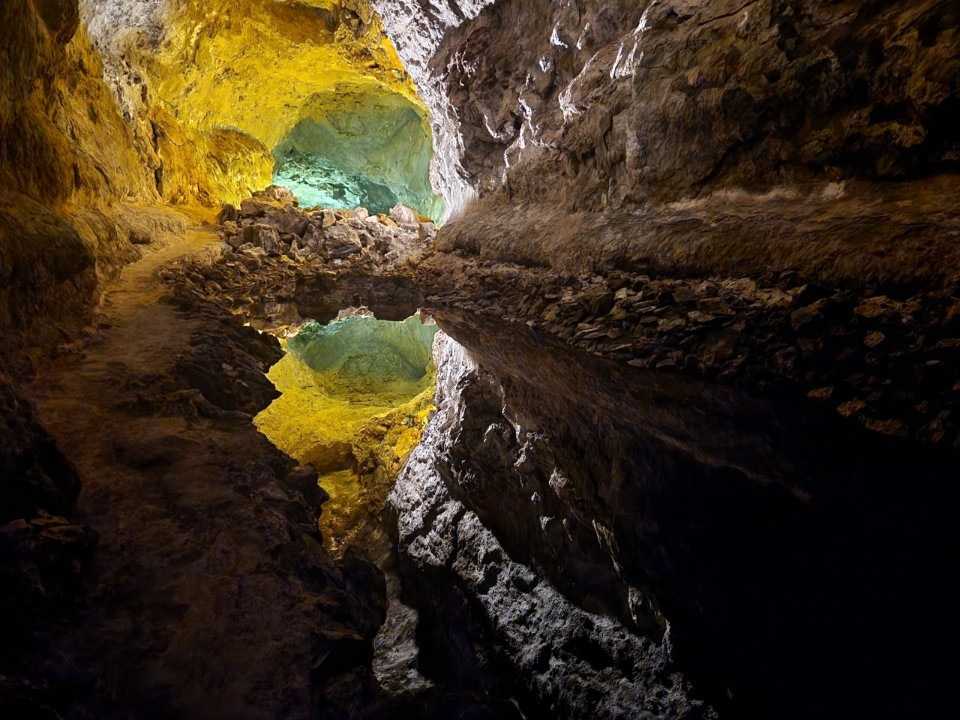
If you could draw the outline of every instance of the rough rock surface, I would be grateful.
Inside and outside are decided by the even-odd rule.
[[[693,706],[662,673],[681,668],[698,692],[729,717],[816,717],[859,713],[895,718],[915,707],[944,708],[951,690],[938,654],[953,642],[959,629],[942,591],[956,572],[949,555],[956,533],[950,516],[956,455],[883,439],[715,386],[596,360],[514,325],[438,308],[436,319],[465,349],[450,341],[440,352],[438,411],[393,494],[402,556],[434,583],[455,582],[508,656],[523,669],[522,678],[554,703],[559,715],[588,716],[578,698],[598,678],[604,678],[592,700],[606,713],[664,712],[622,695],[657,679],[675,689],[661,699],[675,711]],[[912,590],[923,627],[906,635],[882,630],[888,610],[874,601],[891,583],[891,573]],[[594,618],[594,628],[564,618],[571,604],[617,620],[651,645]],[[645,659],[619,662],[643,646]],[[628,668],[629,683],[610,681]],[[909,496],[901,485],[906,475],[912,479]],[[889,691],[873,694],[877,681]]]
[[[63,454],[52,437],[40,426],[30,405],[11,385],[9,377],[0,377],[0,584],[3,588],[0,605],[0,675],[15,677],[21,670],[21,663],[33,644],[32,634],[44,623],[72,613],[97,541],[96,532],[67,518],[75,518],[75,502],[80,489],[80,481],[75,467]],[[0,685],[0,706],[6,706],[18,692],[16,681]]]
[[[365,306],[385,320],[404,320],[417,312],[423,298],[410,280],[395,275],[425,252],[436,236],[432,222],[398,223],[386,215],[370,216],[366,210],[299,209],[287,190],[273,186],[240,203],[240,210],[227,205],[220,214],[224,256],[216,263],[173,265],[163,271],[168,282],[180,284],[182,293],[223,305],[258,327],[276,329],[285,325],[298,326],[311,319],[326,322],[335,318],[342,308]],[[415,214],[401,205],[397,211],[407,221]]]
[[[374,4],[436,118],[437,145],[448,176],[463,167],[458,181],[482,194],[501,189],[526,199],[549,197],[567,210],[627,207],[650,198],[678,198],[710,186],[789,184],[810,176],[892,178],[948,170],[960,159],[957,132],[949,119],[956,111],[960,77],[956,65],[959,19],[954,5],[946,0],[810,4],[793,0],[721,0],[704,4],[685,0],[616,1],[503,0],[499,2],[440,3],[417,0],[383,0]]]
[[[441,369],[436,400],[439,410],[388,499],[391,513],[396,515],[397,537],[403,560],[438,585],[452,582],[461,586],[469,599],[478,605],[495,643],[521,674],[518,684],[529,693],[534,711],[558,717],[608,717],[612,718],[665,717],[690,718],[715,717],[712,710],[690,697],[690,689],[671,664],[669,642],[659,643],[638,636],[612,618],[582,611],[530,568],[514,560],[514,556],[469,506],[480,505],[485,513],[491,510],[475,492],[498,492],[492,488],[470,487],[470,498],[460,501],[447,482],[476,483],[480,478],[460,475],[456,460],[467,446],[460,446],[463,434],[473,432],[473,418],[485,411],[471,388],[479,371],[459,345],[439,335],[435,356]],[[499,532],[523,514],[506,496],[499,504],[504,514],[496,528]],[[560,528],[558,517],[542,517],[544,533]],[[474,473],[490,472],[485,458],[467,467]],[[508,428],[492,425],[485,430],[487,437],[510,432]],[[484,447],[471,444],[469,452],[484,452]],[[497,477],[494,486],[507,482],[507,477]],[[534,494],[527,502],[537,503],[536,490],[530,489]],[[594,576],[591,581],[602,585],[603,577]],[[434,608],[442,616],[444,606]]]
[[[769,271],[744,236],[729,246],[743,255],[722,276],[700,274],[724,260],[666,242],[649,250],[647,274],[578,264],[519,265],[496,260],[499,248],[467,247],[445,230],[413,266],[393,265],[402,277],[378,276],[384,258],[361,254],[340,267],[307,262],[302,276],[279,257],[260,256],[254,278],[228,253],[208,268],[185,268],[170,276],[191,293],[231,305],[242,316],[275,327],[315,311],[330,319],[343,304],[370,304],[389,314],[425,304],[471,353],[471,363],[449,348],[441,410],[396,493],[406,596],[420,611],[420,644],[449,659],[420,666],[430,678],[477,678],[476,667],[521,666],[523,707],[582,713],[582,696],[614,674],[604,659],[637,652],[638,672],[674,688],[666,697],[693,711],[677,684],[663,679],[680,668],[722,713],[807,717],[824,711],[830,696],[853,712],[857,702],[881,713],[872,700],[856,700],[877,676],[903,686],[883,701],[898,713],[910,702],[924,675],[941,678],[931,650],[918,635],[899,643],[873,631],[870,594],[883,592],[886,556],[918,591],[927,618],[952,632],[935,578],[949,576],[947,559],[934,548],[951,546],[949,522],[932,508],[949,507],[955,451],[929,449],[956,443],[956,366],[950,359],[957,301],[949,263],[951,218],[944,209],[927,231],[922,204],[899,215],[902,230],[929,234],[902,258],[872,253],[890,231],[887,210],[815,199],[790,204],[791,211],[852,238],[866,211],[875,215],[881,240],[851,249],[834,240],[801,256],[800,270]],[[530,596],[499,585],[499,566],[513,568],[502,578],[525,577],[557,613],[532,624],[563,660],[546,673],[524,648],[524,623],[506,621]],[[538,345],[509,325],[531,327],[621,364],[595,366],[567,346]],[[287,222],[299,212],[260,201],[242,204],[250,223]],[[768,219],[785,210],[781,199],[727,196],[731,218],[745,205]],[[617,627],[646,638],[629,651],[606,646],[602,627],[619,638]],[[320,212],[314,216],[329,227],[367,225],[370,217]],[[676,220],[684,228],[715,210],[695,204]],[[578,619],[584,611],[605,618],[590,636]],[[739,386],[778,404],[756,403],[722,386]],[[928,658],[913,672],[896,660],[897,653]],[[595,679],[556,691],[562,673]],[[227,243],[241,216],[228,210],[223,215]],[[609,686],[609,707],[637,707]],[[908,499],[897,490],[906,472],[916,481]],[[579,637],[571,642],[549,633],[557,626]],[[284,302],[260,308],[246,295]],[[895,541],[883,534],[889,524],[902,528]],[[939,690],[926,695],[932,708],[944,698]],[[830,661],[820,655],[821,644],[835,648]],[[428,588],[452,583],[452,589],[438,595]],[[682,373],[711,383],[692,385]],[[824,692],[802,691],[805,682]],[[940,272],[938,283],[920,284]]]
[[[475,190],[462,166],[463,144],[460,132],[460,118],[451,103],[447,88],[440,78],[441,74],[431,64],[447,31],[475,18],[492,0],[370,0],[370,4],[382,18],[385,32],[393,42],[421,97],[429,108],[435,154],[431,166],[431,181],[446,203],[444,220],[464,207],[475,195]]]
[[[76,0],[11,0],[0,7],[0,184],[3,188],[0,217],[0,355],[9,355],[15,348],[24,360],[23,344],[49,348],[66,340],[65,330],[87,323],[99,283],[113,275],[119,266],[141,255],[140,244],[161,243],[186,225],[181,214],[149,207],[159,199],[152,173],[100,75],[102,66],[79,20]]]
[[[732,193],[666,211],[645,211],[610,225],[594,225],[586,217],[568,217],[567,235],[518,244],[513,229],[472,214],[445,229],[432,254],[418,267],[417,275],[430,303],[445,304],[538,327],[588,351],[637,366],[680,372],[746,388],[797,406],[815,406],[853,418],[876,432],[959,447],[957,419],[960,377],[954,351],[960,295],[957,272],[956,182],[943,177],[935,182],[887,188],[885,200],[762,197]],[[642,228],[643,240],[625,241],[616,231],[624,226]],[[513,208],[535,224],[538,207]]]
[[[806,3],[802,0],[449,0],[374,0],[434,117],[434,181],[457,211],[477,192],[483,199],[434,236],[431,224],[354,212],[303,212],[274,190],[224,214],[217,262],[184,262],[168,271],[183,317],[155,308],[150,332],[131,314],[60,347],[61,358],[34,390],[46,436],[4,379],[0,395],[16,444],[3,446],[3,491],[17,507],[0,532],[4,579],[12,579],[12,622],[26,618],[4,655],[0,694],[19,715],[200,715],[444,717],[466,712],[502,717],[545,714],[631,713],[787,717],[944,715],[955,703],[947,657],[959,641],[954,610],[958,383],[958,14],[953,0]],[[379,27],[366,3],[175,3],[91,0],[82,7],[109,11],[91,24],[122,110],[112,103],[73,0],[6,0],[0,17],[0,180],[13,194],[0,210],[0,339],[16,370],[36,366],[36,354],[16,351],[33,333],[45,348],[64,341],[66,325],[86,321],[100,281],[176,220],[118,221],[118,203],[244,196],[253,177],[265,177],[270,146],[288,130],[262,107],[262,58],[234,53],[252,35],[270,47],[298,48],[288,92],[310,94],[337,74],[312,73],[320,45],[353,49],[328,60],[372,85],[413,94],[388,48],[364,43]],[[450,348],[446,401],[395,496],[407,592],[419,598],[419,621],[393,603],[395,642],[431,649],[395,670],[417,669],[416,690],[379,693],[369,665],[387,597],[370,565],[349,553],[338,567],[321,551],[310,513],[320,502],[309,469],[296,469],[249,433],[249,413],[272,395],[259,372],[276,350],[210,304],[264,327],[332,317],[346,304],[404,316],[427,301],[470,357]],[[68,503],[75,476],[56,464],[68,456],[91,494],[75,515]],[[83,522],[102,532],[85,604],[76,602],[94,537]],[[538,335],[546,332],[619,364],[594,360]],[[159,21],[180,23],[165,46]],[[226,83],[230,67],[257,71]],[[299,119],[300,100],[277,112]]]
[[[7,463],[49,495],[62,486],[66,497],[49,497],[45,505],[58,511],[75,498],[78,477],[83,486],[75,515],[98,530],[101,540],[78,600],[51,615],[39,604],[29,638],[3,666],[9,677],[3,700],[38,713],[45,707],[69,717],[191,716],[270,717],[342,717],[358,702],[377,707],[370,667],[373,639],[386,611],[382,576],[352,552],[337,564],[324,551],[313,513],[322,498],[303,485],[304,470],[274,449],[251,425],[251,416],[276,395],[262,372],[281,355],[279,345],[209,304],[191,302],[163,303],[164,287],[156,277],[156,268],[186,250],[201,251],[217,242],[213,233],[196,233],[178,247],[170,247],[127,269],[98,315],[95,334],[39,372],[27,391],[51,437],[14,428],[25,448],[3,448],[4,494],[8,490]],[[45,603],[81,588],[76,573],[87,565],[93,534],[80,527],[40,512],[7,522],[2,531],[4,577],[9,579],[8,550],[13,542],[22,576],[35,579]],[[53,440],[71,463],[58,459]]]
[[[153,178],[133,145],[133,135],[126,126],[108,90],[100,78],[101,63],[79,22],[77,0],[47,0],[39,4],[28,0],[8,0],[0,9],[0,47],[4,56],[0,74],[0,178],[7,193],[12,191],[42,202],[78,201],[87,204],[113,199],[146,202],[157,198]]]
[[[367,0],[332,0],[328,2],[262,2],[258,0],[183,0],[156,2],[140,0],[82,0],[82,19],[104,60],[104,74],[156,180],[158,190],[168,202],[212,204],[237,201],[270,182],[275,163],[291,150],[314,152],[332,136],[307,137],[323,125],[342,133],[343,143],[353,142],[354,161],[376,178],[375,169],[397,189],[411,185],[410,197],[429,197],[426,163],[430,153],[426,112]],[[409,131],[416,142],[393,154],[383,142],[363,143],[364,132],[384,132],[372,116],[362,125],[363,114],[379,106],[400,108],[412,116]],[[376,150],[378,158],[364,157]]]

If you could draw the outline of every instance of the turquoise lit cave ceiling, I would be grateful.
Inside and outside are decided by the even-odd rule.
[[[418,109],[405,97],[366,90],[346,90],[314,98],[304,109],[302,117],[274,148],[274,182],[290,189],[304,207],[320,206],[340,208],[366,207],[372,213],[386,213],[399,202],[434,220],[438,220],[443,210],[443,200],[432,191],[429,174],[432,146],[428,125]]]

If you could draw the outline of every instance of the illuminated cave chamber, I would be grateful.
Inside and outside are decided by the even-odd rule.
[[[365,207],[373,213],[386,213],[399,202],[435,220],[439,219],[444,204],[431,188],[429,173],[432,151],[431,139],[425,119],[405,96],[356,88],[341,88],[335,92],[318,97],[305,110],[305,117],[290,130],[273,151],[275,166],[273,182],[291,189],[303,206],[319,206],[341,208]]]
[[[148,161],[160,193],[169,203],[235,204],[273,182],[291,188],[304,207],[320,205],[346,209],[363,206],[374,212],[387,212],[399,201],[436,221],[442,214],[443,201],[431,188],[432,137],[427,109],[373,8],[364,0],[242,0],[186,0],[174,3],[146,3],[135,0],[85,0],[84,19],[93,40],[104,57],[104,74]]]
[[[432,408],[436,377],[431,348],[438,327],[415,316],[399,323],[367,317],[349,317],[324,325],[311,321],[286,342],[286,355],[267,375],[283,395],[256,417],[255,424],[278,448],[305,464],[312,464],[321,475],[320,484],[332,497],[324,506],[322,523],[328,542],[345,542],[352,532],[360,530],[366,512],[377,512],[419,438]]]

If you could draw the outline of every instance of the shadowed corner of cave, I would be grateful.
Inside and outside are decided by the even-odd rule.
[[[955,709],[960,484],[960,14],[946,1],[840,3],[632,0],[0,0],[0,717],[52,720],[151,718],[651,719],[726,720],[941,717]]]

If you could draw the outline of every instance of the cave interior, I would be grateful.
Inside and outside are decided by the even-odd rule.
[[[792,719],[946,717],[955,710],[960,479],[960,8],[949,0],[0,0],[0,715],[12,719],[291,718],[575,718]]]

